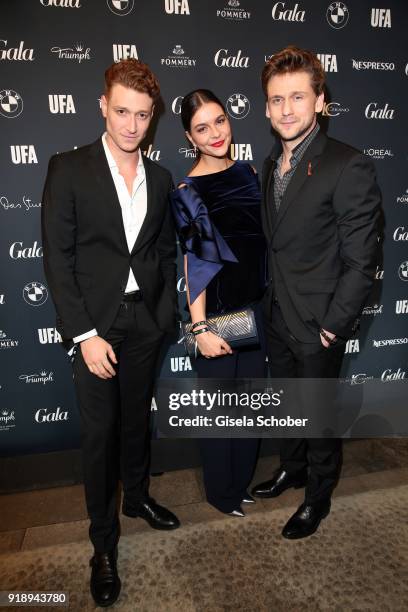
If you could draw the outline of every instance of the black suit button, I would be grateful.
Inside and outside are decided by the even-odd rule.
[[[124,292],[126,288],[126,285],[121,285],[120,288],[121,291]]]

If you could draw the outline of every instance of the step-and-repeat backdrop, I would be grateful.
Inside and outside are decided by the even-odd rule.
[[[178,182],[192,165],[194,151],[185,139],[179,115],[182,96],[196,87],[210,88],[224,101],[233,129],[232,159],[248,160],[260,170],[274,139],[265,115],[265,104],[260,85],[260,73],[267,58],[289,43],[315,50],[327,74],[327,99],[321,120],[330,135],[358,147],[375,162],[383,195],[384,227],[374,289],[365,308],[359,334],[347,343],[343,375],[357,386],[377,377],[385,383],[407,376],[408,209],[406,95],[408,83],[408,58],[403,51],[408,29],[406,3],[401,0],[331,2],[327,0],[306,1],[242,0],[18,0],[0,3],[0,354],[0,446],[3,457],[79,447],[79,422],[70,367],[55,328],[55,313],[43,271],[40,220],[42,191],[49,158],[53,154],[94,141],[105,129],[99,107],[104,71],[112,62],[133,56],[147,62],[158,76],[163,98],[143,150],[147,156],[170,169]],[[159,372],[160,377],[182,377],[194,375],[182,346],[173,341],[165,352]],[[185,303],[185,283],[180,265],[177,287],[182,307]]]

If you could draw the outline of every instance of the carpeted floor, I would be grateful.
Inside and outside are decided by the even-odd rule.
[[[345,495],[334,499],[332,512],[315,535],[304,540],[288,541],[280,536],[281,528],[295,508],[287,508],[271,505],[267,509],[249,514],[243,519],[220,516],[219,520],[188,525],[173,532],[163,533],[150,530],[123,536],[120,541],[119,568],[122,581],[122,592],[119,600],[111,609],[129,612],[344,612],[400,612],[408,610],[408,485]],[[90,544],[87,541],[0,555],[1,589],[20,590],[64,590],[70,593],[70,609],[76,612],[96,609],[88,590]],[[35,607],[31,610],[52,609]]]

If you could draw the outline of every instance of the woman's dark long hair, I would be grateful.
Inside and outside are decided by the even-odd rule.
[[[192,118],[200,107],[204,104],[212,102],[220,106],[226,115],[226,111],[224,105],[214,93],[207,89],[197,89],[184,96],[181,106],[181,120],[185,131],[190,133]],[[193,167],[198,163],[200,156],[200,152],[198,149],[196,155],[196,159]]]

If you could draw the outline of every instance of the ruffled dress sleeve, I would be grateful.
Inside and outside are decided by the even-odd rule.
[[[170,198],[173,213],[182,251],[187,257],[187,265],[188,285],[191,303],[193,303],[214,277],[222,268],[225,262],[239,263],[238,261],[222,236],[210,220],[207,208],[201,197],[191,184],[186,180],[187,185],[171,191]]]

